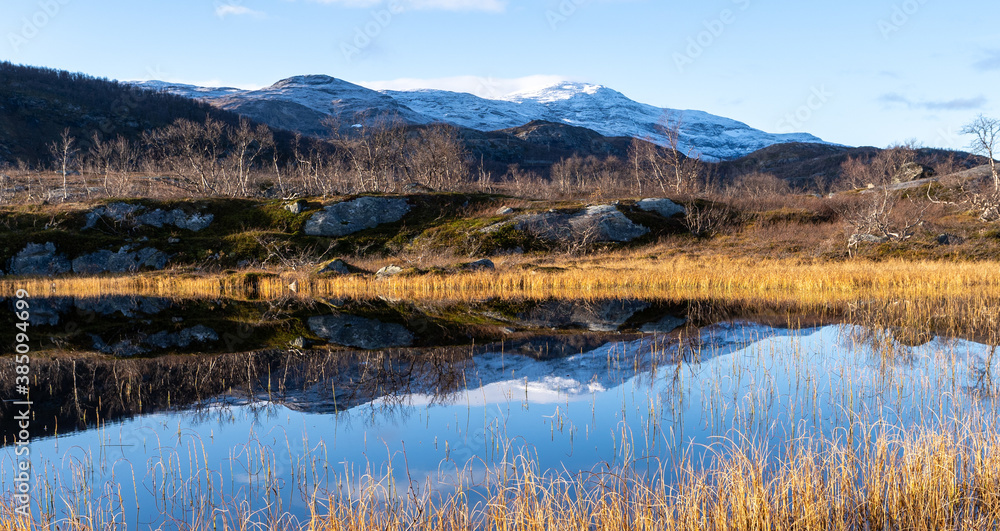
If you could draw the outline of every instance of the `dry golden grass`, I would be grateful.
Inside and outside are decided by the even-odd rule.
[[[341,498],[313,499],[313,513],[307,522],[295,523],[291,520],[275,528],[320,531],[444,531],[472,529],[562,531],[580,530],[711,531],[764,530],[996,530],[1000,524],[1000,455],[997,451],[997,425],[981,423],[902,433],[876,425],[859,425],[837,439],[799,439],[785,443],[781,456],[754,443],[738,442],[718,451],[708,467],[699,471],[688,457],[676,466],[676,481],[666,469],[661,477],[650,478],[628,467],[585,474],[541,473],[533,459],[519,454],[499,464],[486,483],[476,489],[420,497],[395,490],[390,481],[366,477],[345,479],[350,491]],[[249,520],[253,515],[235,511],[236,518],[188,523],[191,529],[259,529]],[[116,521],[108,515],[94,513],[62,521],[61,530],[86,531],[107,528],[89,522]],[[44,527],[38,523],[12,519],[10,506],[0,501],[0,530],[19,531]]]
[[[393,297],[420,300],[462,300],[492,298],[610,298],[705,299],[771,302],[794,301],[807,308],[863,300],[919,300],[947,298],[994,300],[1000,298],[1000,263],[992,262],[869,261],[811,262],[790,259],[765,261],[712,257],[665,257],[610,255],[584,260],[505,264],[494,272],[447,274],[402,275],[383,279],[361,276],[320,278],[299,271],[257,276],[250,280],[244,275],[181,275],[166,273],[122,276],[9,279],[0,280],[0,296],[10,296],[18,289],[25,289],[33,296],[96,296],[110,294],[145,296],[189,297],[277,298],[296,295],[306,297]]]
[[[762,448],[745,444],[722,456],[707,471],[696,471],[689,463],[682,468],[680,480],[673,484],[645,479],[628,470],[592,475],[540,475],[531,461],[517,458],[496,475],[483,500],[466,493],[417,502],[385,501],[386,486],[368,482],[361,494],[347,501],[331,502],[329,514],[315,515],[309,529],[348,531],[376,529],[388,531],[474,529],[501,530],[750,530],[884,530],[996,529],[1000,522],[1000,458],[996,451],[996,431],[958,436],[948,430],[901,436],[871,433],[873,439],[853,448],[849,441],[797,441],[787,457],[773,462]]]

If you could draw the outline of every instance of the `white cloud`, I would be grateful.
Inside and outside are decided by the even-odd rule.
[[[418,78],[404,78],[380,81],[362,81],[357,84],[376,90],[398,90],[435,89],[469,93],[488,99],[497,99],[512,93],[529,91],[542,89],[569,80],[565,76],[547,75],[534,75],[517,78],[502,78],[470,76],[461,76],[441,78],[422,79]]]
[[[251,9],[245,6],[233,4],[223,4],[216,7],[215,14],[220,18],[224,18],[231,15],[234,16],[250,16],[256,18],[263,18],[266,16],[263,12]]]
[[[312,0],[320,3],[337,5],[354,8],[368,8],[383,5],[400,10],[435,10],[458,11],[479,11],[500,13],[506,10],[507,0]]]

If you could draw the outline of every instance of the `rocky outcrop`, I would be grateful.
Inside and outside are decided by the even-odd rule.
[[[65,255],[58,253],[55,244],[50,241],[43,244],[30,243],[10,260],[9,271],[10,275],[29,276],[52,276],[70,272],[72,265],[69,259]]]
[[[316,213],[306,222],[305,229],[306,234],[314,236],[341,237],[376,227],[381,224],[397,222],[403,218],[410,211],[411,207],[405,199],[399,198],[371,197],[366,196],[351,201],[347,201],[327,206],[321,211]]]
[[[403,326],[346,314],[309,317],[308,327],[318,336],[327,340],[333,344],[370,350],[398,347],[412,346],[415,336]]]
[[[133,272],[145,268],[160,270],[166,266],[168,259],[166,254],[154,248],[145,248],[138,251],[131,251],[127,245],[114,252],[103,250],[78,257],[72,261],[72,269],[75,274],[95,274],[107,272]]]
[[[308,210],[308,202],[302,199],[289,203],[284,206],[284,209],[296,215],[300,214]]]
[[[642,210],[656,213],[666,218],[670,218],[677,215],[683,215],[686,211],[684,207],[675,203],[669,199],[663,198],[649,198],[640,200],[635,205]]]
[[[629,242],[649,233],[649,229],[631,221],[613,205],[595,205],[575,213],[555,211],[520,216],[515,219],[515,227],[519,230],[524,230],[539,239],[586,243],[611,242]]]
[[[157,209],[153,211],[136,217],[138,224],[152,226],[158,228],[168,225],[197,232],[209,226],[214,218],[214,214],[187,213],[182,210],[178,209],[167,211]]]
[[[928,166],[915,162],[909,162],[902,165],[893,177],[893,182],[898,183],[907,182],[935,176],[935,170]]]
[[[404,271],[401,267],[394,265],[390,265],[382,268],[377,271],[375,275],[377,279],[385,278],[397,275]]]
[[[125,203],[110,203],[110,204],[96,208],[87,214],[84,230],[94,228],[101,221],[117,226],[136,227],[145,225],[160,228],[166,225],[197,232],[209,226],[214,219],[214,214],[189,213],[179,208],[167,211],[160,209],[142,213],[146,209],[144,206]]]
[[[462,264],[459,266],[459,270],[472,272],[477,271],[492,271],[496,269],[494,262],[488,259],[482,259],[476,261]]]
[[[318,272],[320,274],[349,275],[353,273],[355,268],[354,268],[341,259],[336,259],[331,261],[321,268]]]

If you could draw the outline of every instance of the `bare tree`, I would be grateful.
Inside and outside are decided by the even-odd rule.
[[[71,167],[79,150],[75,146],[76,138],[70,135],[70,129],[66,128],[62,133],[59,140],[49,144],[48,148],[54,160],[56,165],[61,171],[63,184],[63,200],[65,201],[68,197],[68,181],[67,177]]]
[[[1000,139],[1000,120],[979,115],[976,119],[961,130],[962,134],[974,135],[974,139],[970,145],[971,152],[987,157],[990,168],[993,184],[992,189],[985,189],[986,185],[973,186],[971,190],[966,190],[964,183],[963,188],[968,202],[972,204],[975,210],[979,212],[981,221],[995,221],[1000,220],[1000,177],[994,157],[995,151],[998,147],[997,143]]]
[[[923,223],[923,209],[919,210],[916,215],[901,220],[894,216],[894,211],[900,200],[901,190],[893,181],[903,166],[915,159],[916,152],[911,145],[897,145],[881,151],[869,160],[851,157],[842,164],[842,173],[849,183],[859,190],[856,197],[842,205],[839,210],[841,217],[848,223],[852,232],[848,241],[849,252],[861,243],[868,242],[873,243],[904,240],[912,236],[912,230]]]
[[[113,147],[111,143],[103,141],[98,133],[94,132],[91,139],[87,155],[93,168],[94,172],[103,177],[103,183],[105,194],[110,197],[109,184],[109,180],[111,172],[111,166],[113,154]]]
[[[197,180],[199,191],[203,193],[217,193],[224,170],[222,163],[223,145],[225,126],[222,122],[207,117],[204,123],[200,123],[185,119],[179,119],[169,126],[146,136],[146,142],[157,149],[165,160],[169,161],[179,173]]]
[[[674,192],[679,193],[696,191],[701,185],[703,170],[700,156],[690,147],[685,153],[681,147],[681,130],[683,123],[683,116],[669,111],[662,115],[656,127],[659,132],[666,138],[667,142],[665,154],[668,165],[672,171]]]
[[[398,115],[386,113],[371,117],[366,113],[358,113],[354,117],[349,134],[345,134],[339,116],[333,114],[322,122],[329,128],[335,144],[346,153],[357,182],[358,191],[388,192],[393,190],[400,171],[405,168],[403,154],[406,141],[406,134],[404,126]]]
[[[991,173],[995,190],[1000,190],[1000,176],[997,169],[994,157],[994,152],[997,147],[997,142],[1000,141],[1000,120],[990,118],[980,114],[974,121],[963,127],[960,134],[973,135],[974,139],[969,146],[972,152],[987,157],[991,169]]]
[[[655,126],[665,141],[665,145],[659,145],[651,138],[633,140],[629,147],[628,156],[628,166],[632,173],[637,192],[641,195],[643,186],[648,183],[659,188],[662,193],[689,193],[697,191],[704,183],[704,169],[699,157],[691,148],[685,152],[681,144],[682,117],[666,111]]]
[[[411,178],[433,189],[453,190],[468,179],[470,170],[466,152],[463,147],[456,128],[445,124],[434,124],[418,132],[417,136],[409,140],[407,154],[407,168]]]
[[[251,169],[261,154],[274,146],[273,134],[266,125],[261,124],[252,129],[250,122],[245,118],[241,118],[238,126],[228,134],[232,150],[230,155],[231,163],[237,179],[238,193],[244,197],[249,195],[248,185]]]

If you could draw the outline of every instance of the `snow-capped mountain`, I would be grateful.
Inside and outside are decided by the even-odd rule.
[[[325,75],[295,76],[259,90],[199,87],[154,81],[142,82],[141,86],[202,100],[276,127],[314,135],[327,135],[330,129],[323,120],[336,115],[341,126],[347,128],[365,118],[357,118],[362,113],[370,118],[391,112],[409,124],[444,122],[481,131],[504,129],[521,126],[535,119],[589,128],[606,136],[620,136],[649,139],[661,144],[668,143],[659,125],[665,120],[679,124],[679,144],[682,151],[698,154],[708,161],[734,159],[771,145],[790,142],[824,143],[821,139],[806,133],[780,134],[766,133],[737,121],[700,111],[666,109],[636,102],[616,91],[600,85],[565,82],[537,91],[510,94],[496,99],[486,99],[471,94],[429,89],[405,91],[376,91]]]

